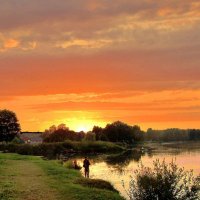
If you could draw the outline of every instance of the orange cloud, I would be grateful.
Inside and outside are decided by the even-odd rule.
[[[175,9],[167,8],[160,8],[162,9],[158,10],[158,15],[164,17],[172,14],[176,12],[176,10]]]
[[[19,46],[20,42],[18,40],[12,39],[9,39],[5,40],[4,44],[4,48],[7,49],[15,48]]]
[[[55,46],[60,47],[64,49],[72,47],[80,47],[88,49],[96,49],[104,47],[112,43],[112,41],[110,40],[87,40],[77,39],[73,39],[75,40],[68,41],[64,41],[59,44],[58,44]]]
[[[105,9],[106,7],[105,8],[106,5],[104,3],[97,0],[90,0],[89,2],[88,0],[88,4],[87,7],[89,11],[95,11],[99,9]]]
[[[12,0],[12,4],[8,1],[2,1],[0,8],[0,81],[0,107],[13,109],[18,114],[24,130],[41,130],[54,123],[58,124],[63,121],[75,128],[75,123],[81,128],[85,122],[88,129],[94,124],[103,125],[114,120],[122,120],[132,123],[140,123],[145,129],[149,126],[160,127],[172,126],[187,127],[198,127],[199,108],[200,104],[199,100],[200,80],[199,82],[200,66],[199,54],[200,48],[199,2],[195,0],[160,1],[144,0],[111,0],[107,1],[99,0],[78,0],[74,1],[50,0],[34,0],[24,1]]]
[[[1,103],[0,108],[6,108],[14,110],[18,114],[23,130],[42,130],[53,124],[65,123],[70,127],[77,130],[77,129],[84,128],[91,129],[94,124],[103,126],[107,123],[117,120],[122,120],[131,124],[139,124],[144,129],[149,127],[158,128],[176,127],[185,128],[186,126],[189,128],[199,128],[200,104],[200,90],[166,90],[164,91],[158,91],[154,92],[144,91],[139,93],[135,92],[127,91],[125,95],[119,96],[114,93],[110,93],[109,95],[102,93],[63,94],[31,96],[20,96],[13,98],[5,98]]]

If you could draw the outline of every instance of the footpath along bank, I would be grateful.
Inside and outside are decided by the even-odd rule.
[[[98,200],[102,200],[106,199],[113,200],[124,200],[119,194],[109,183],[99,180],[92,180],[84,179],[79,171],[71,169],[68,169],[64,167],[56,161],[48,161],[44,160],[40,157],[30,156],[26,156],[15,154],[0,153],[0,200],[20,200],[24,199],[29,200],[83,200],[92,200],[90,199]]]

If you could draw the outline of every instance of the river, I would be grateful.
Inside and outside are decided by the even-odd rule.
[[[200,143],[195,143],[196,148],[194,148],[194,143],[191,143],[191,149],[188,143],[186,149],[184,144],[183,147],[179,144],[179,148],[174,145],[172,149],[172,147],[167,147],[171,145],[166,145],[154,144],[152,150],[134,150],[125,152],[121,154],[115,155],[101,155],[89,158],[91,163],[90,172],[90,178],[101,179],[111,182],[118,191],[125,197],[127,197],[124,189],[122,186],[122,182],[123,180],[127,189],[130,181],[130,177],[133,173],[138,167],[139,163],[142,163],[144,166],[151,167],[154,160],[158,159],[162,161],[164,158],[166,162],[170,162],[175,159],[179,167],[183,167],[187,170],[193,170],[195,176],[200,175]],[[77,160],[80,165],[82,165],[82,159]]]

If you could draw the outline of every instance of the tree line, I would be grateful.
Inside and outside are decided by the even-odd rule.
[[[174,128],[163,130],[154,130],[150,128],[149,128],[146,133],[145,136],[145,140],[150,141],[162,141],[166,142],[171,141],[183,141],[196,140],[200,140],[200,129],[182,129]]]
[[[94,126],[92,130],[86,133],[82,131],[80,132],[76,132],[68,128],[65,124],[61,124],[57,126],[54,125],[47,129],[42,133],[43,142],[51,143],[54,142],[62,142],[66,140],[79,141],[85,140],[90,141],[108,141],[116,143],[120,142],[132,144],[136,142],[143,141],[181,141],[196,140],[200,140],[200,129],[189,129],[185,130],[176,128],[163,130],[156,130],[149,128],[146,132],[141,130],[141,128],[137,125],[132,126],[120,121],[117,121],[112,123],[107,124],[104,128],[98,126]],[[16,115],[13,111],[5,110],[0,110],[0,142],[9,142],[19,136],[21,130],[19,121]]]
[[[94,126],[92,130],[86,133],[82,131],[80,132],[76,132],[69,129],[65,124],[61,124],[57,126],[53,125],[42,134],[43,140],[45,142],[61,142],[67,140],[72,140],[79,141],[83,140],[92,141],[102,141],[119,142],[132,143],[136,141],[140,141],[143,139],[144,133],[140,128],[139,126],[131,126],[119,121],[117,121],[110,124],[107,124],[105,128],[97,127],[99,126]]]

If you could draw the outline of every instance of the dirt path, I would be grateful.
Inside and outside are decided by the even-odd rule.
[[[7,166],[3,169],[4,173],[4,175],[3,180],[7,182],[8,183],[12,184],[12,193],[11,198],[5,196],[4,199],[25,200],[54,200],[59,199],[57,192],[48,187],[48,178],[40,167],[36,163],[28,161],[20,160],[9,160],[6,165]]]
[[[87,185],[83,185],[84,181],[81,176],[80,172],[76,170],[63,167],[62,165],[55,161],[45,161],[38,157],[32,156],[24,156],[16,154],[0,154],[0,200],[93,200],[91,199],[100,200],[104,199],[115,200],[123,200],[123,198],[116,192],[105,189],[100,189],[96,187],[88,187]],[[77,180],[81,181],[83,184],[78,184]],[[96,183],[95,179],[93,183]]]

